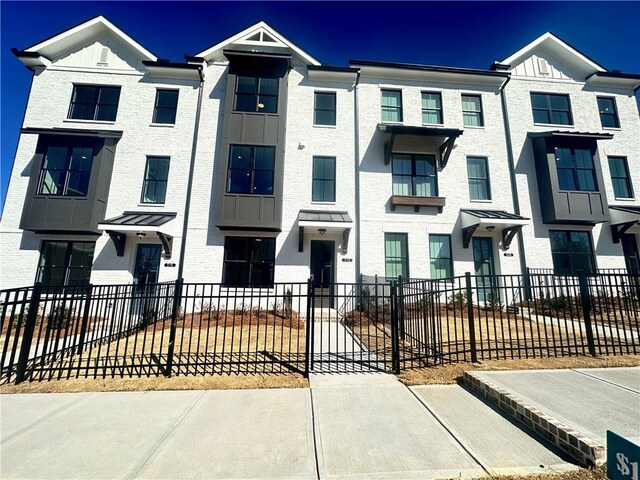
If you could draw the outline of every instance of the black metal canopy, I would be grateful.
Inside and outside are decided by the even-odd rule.
[[[508,250],[512,241],[516,234],[530,219],[517,214],[509,213],[505,211],[494,210],[460,209],[461,216],[463,243],[463,248],[468,248],[472,237],[476,231],[481,225],[486,227],[488,231],[492,231],[498,228],[501,233],[503,249]]]
[[[158,228],[176,217],[176,212],[139,212],[125,211],[122,215],[100,222],[100,225],[110,237],[113,242],[116,249],[117,256],[123,256],[126,243],[127,236],[126,232],[154,232],[162,243],[164,252],[167,259],[171,258],[172,250],[173,237],[165,233],[161,232]]]
[[[441,167],[444,168],[447,163],[455,142],[456,138],[463,134],[463,130],[448,128],[429,127],[382,124],[377,125],[379,132],[384,132],[390,134],[388,139],[385,142],[384,161],[387,166],[390,162],[396,135],[407,135],[437,137],[445,139],[439,146],[440,162]]]
[[[610,204],[609,208],[611,221],[610,219],[613,241],[615,243],[619,243],[622,237],[630,228],[640,224],[640,206],[611,206]]]
[[[299,252],[303,252],[304,240],[304,234],[305,228],[316,229],[323,236],[328,230],[335,233],[342,232],[342,252],[346,253],[348,249],[349,235],[353,222],[347,211],[328,211],[306,210],[300,210],[298,215],[299,237],[299,243],[298,248]]]
[[[122,215],[100,222],[100,224],[118,226],[116,225],[129,226],[149,227],[152,226],[160,226],[175,218],[176,216],[176,212],[139,212],[125,211]]]
[[[613,133],[601,132],[583,132],[564,130],[554,130],[556,131],[534,132],[528,132],[528,138],[547,138],[551,137],[568,138],[600,139],[613,139]]]

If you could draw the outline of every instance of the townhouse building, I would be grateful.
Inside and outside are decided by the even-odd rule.
[[[640,184],[640,119],[634,93],[640,84],[640,76],[608,71],[550,33],[486,70],[352,60],[347,67],[326,66],[262,21],[178,63],[159,59],[101,15],[14,54],[34,73],[0,228],[0,247],[4,253],[0,289],[32,284],[147,283],[176,279],[266,288],[276,282],[297,282],[312,278],[316,289],[326,289],[336,282],[353,283],[361,274],[445,279],[468,271],[480,274],[521,274],[527,266],[569,272],[582,268],[637,268],[640,202],[633,192]]]

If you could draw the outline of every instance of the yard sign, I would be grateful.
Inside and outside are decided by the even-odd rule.
[[[640,445],[636,444],[621,436],[609,430],[607,432],[607,477],[611,480],[640,480]]]

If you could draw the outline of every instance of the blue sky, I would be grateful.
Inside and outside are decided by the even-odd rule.
[[[12,47],[22,49],[101,13],[157,56],[182,62],[184,53],[195,54],[260,20],[264,21],[323,63],[344,66],[352,59],[418,63],[433,65],[486,68],[494,61],[505,58],[546,31],[551,31],[605,67],[640,74],[640,2],[348,2],[124,2],[13,2],[1,0],[0,5],[0,101],[1,107],[0,136],[0,205],[3,205],[30,85],[31,73],[9,52]]]

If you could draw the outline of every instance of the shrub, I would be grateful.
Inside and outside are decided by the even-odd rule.
[[[51,329],[64,329],[68,328],[71,322],[73,311],[72,307],[66,307],[63,303],[53,306],[53,307],[48,317],[48,327]]]
[[[292,310],[293,298],[292,294],[291,289],[288,288],[285,292],[283,299],[283,306],[285,318],[289,318],[289,320],[292,316]]]
[[[448,303],[454,308],[458,308],[461,309],[467,306],[468,300],[468,296],[466,291],[461,291],[456,293],[451,294],[448,299]]]
[[[500,295],[498,291],[491,291],[487,296],[485,300],[485,306],[493,310],[503,310],[503,304]]]

